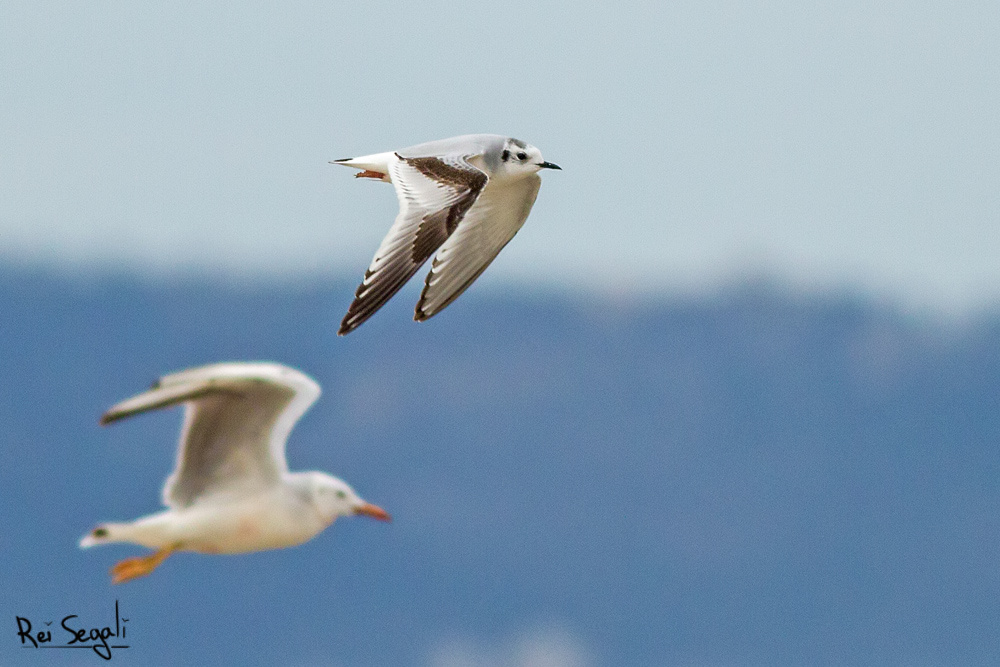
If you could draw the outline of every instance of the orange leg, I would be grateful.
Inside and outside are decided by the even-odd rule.
[[[111,568],[112,584],[120,584],[141,577],[149,575],[155,569],[169,556],[176,550],[178,545],[162,549],[148,556],[131,558],[121,561]]]
[[[369,170],[365,170],[355,174],[355,178],[372,178],[381,180],[387,175],[377,171]]]

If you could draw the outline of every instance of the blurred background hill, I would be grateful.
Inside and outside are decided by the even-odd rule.
[[[117,596],[130,618],[130,663],[527,665],[531,655],[548,665],[710,663],[994,663],[1000,656],[996,643],[1000,485],[998,481],[1000,318],[987,314],[960,323],[914,316],[856,296],[794,294],[763,281],[696,298],[640,301],[555,292],[524,297],[491,288],[474,290],[438,318],[420,325],[410,322],[411,288],[357,332],[338,341],[333,332],[353,286],[349,280],[245,285],[208,280],[152,281],[114,275],[88,277],[7,268],[0,275],[1,420],[6,461],[2,474],[5,614],[35,617],[75,614],[106,623]],[[112,402],[140,391],[163,372],[223,359],[274,359],[297,366],[320,380],[325,394],[292,435],[288,457],[293,468],[330,470],[394,514],[394,524],[344,520],[309,544],[287,551],[232,557],[177,556],[148,579],[111,589],[105,569],[138,550],[129,546],[77,551],[76,540],[98,520],[128,518],[158,509],[160,485],[172,465],[180,411],[145,416],[102,430],[96,419]],[[28,655],[18,661],[80,660],[80,655]],[[10,657],[17,638],[12,630],[3,653]]]

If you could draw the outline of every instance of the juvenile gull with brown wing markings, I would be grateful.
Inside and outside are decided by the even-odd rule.
[[[538,149],[517,139],[497,135],[477,134],[430,142],[405,149],[334,161],[361,170],[356,176],[392,182],[401,207],[396,220],[379,247],[337,332],[343,336],[362,324],[387,302],[436,251],[413,319],[423,321],[444,309],[475,281],[524,224],[540,188],[539,169],[560,169],[557,165],[544,161]]]
[[[148,575],[176,550],[218,554],[240,553],[298,545],[313,538],[340,516],[364,515],[388,522],[389,516],[383,509],[363,501],[345,481],[321,472],[289,472],[285,456],[286,439],[297,421],[320,395],[320,385],[299,371],[275,363],[222,363],[187,370],[162,377],[150,390],[113,406],[100,420],[105,425],[143,412],[184,403],[185,419],[179,445],[176,468],[162,490],[166,510],[126,523],[100,524],[79,542],[82,548],[114,542],[130,542],[157,550],[149,556],[125,559],[111,569],[113,584]]]

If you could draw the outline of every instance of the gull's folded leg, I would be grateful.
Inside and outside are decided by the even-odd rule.
[[[170,555],[177,549],[179,545],[162,549],[148,556],[131,558],[121,561],[111,568],[112,584],[120,584],[141,577],[149,575]]]
[[[355,174],[355,178],[372,178],[381,180],[385,178],[386,174],[377,171],[369,170],[365,170]]]

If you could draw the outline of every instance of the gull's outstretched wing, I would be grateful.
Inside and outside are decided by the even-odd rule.
[[[400,210],[393,225],[379,247],[351,304],[338,332],[341,336],[360,326],[400,289],[435,251],[444,244],[476,201],[489,179],[485,173],[467,162],[474,155],[460,155],[429,157],[403,157],[397,154],[389,164],[390,177],[397,193]]]
[[[317,383],[299,371],[274,363],[222,363],[186,370],[163,377],[148,391],[115,405],[102,416],[101,423],[106,424],[144,412],[183,403],[186,408],[175,470],[164,485],[163,500],[170,507],[188,506],[201,498],[220,493],[240,493],[276,483],[287,470],[285,443],[294,425],[321,393]]]
[[[475,281],[523,225],[537,196],[541,182],[537,173],[527,177],[511,181],[492,181],[484,189],[455,231],[441,247],[434,259],[431,270],[426,279],[424,288],[415,310],[415,320],[425,320],[444,309]]]

